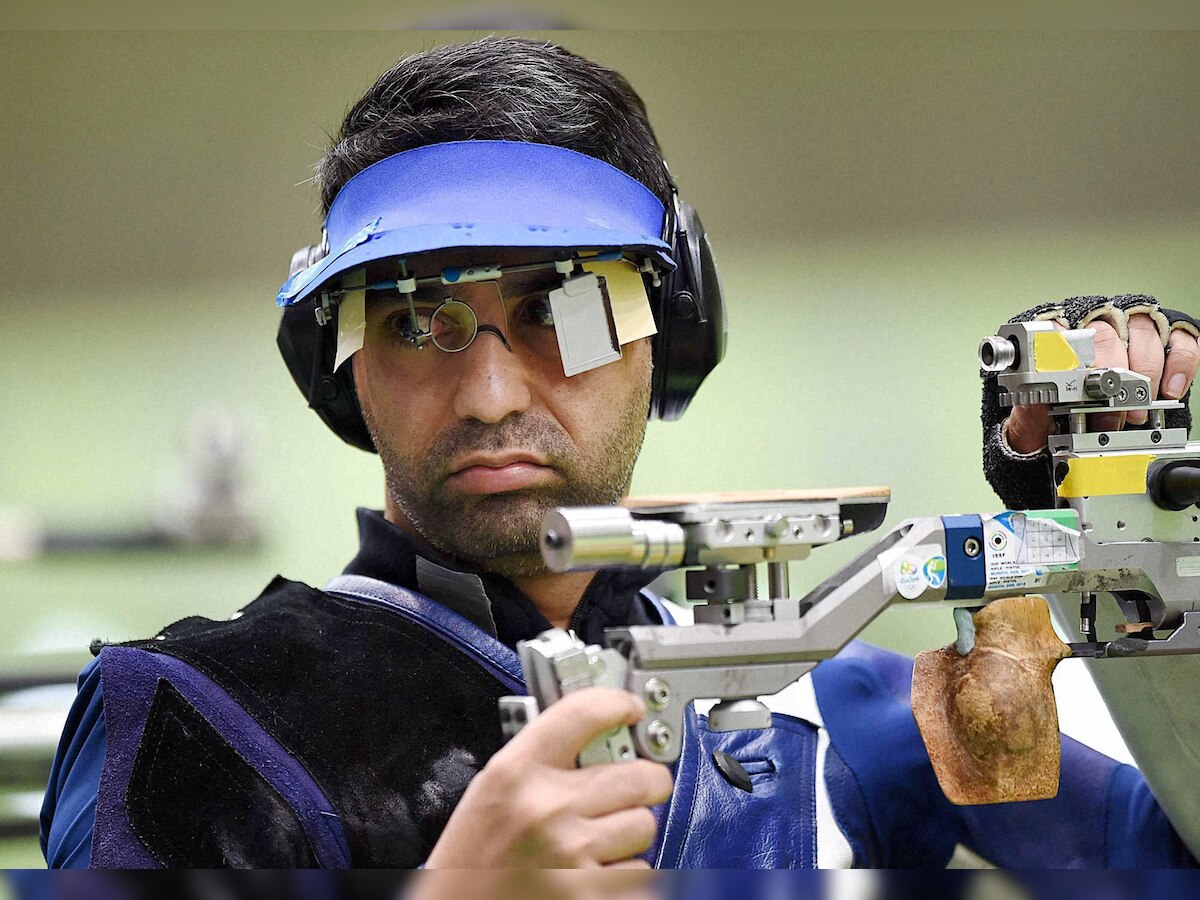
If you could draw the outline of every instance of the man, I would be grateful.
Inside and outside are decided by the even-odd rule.
[[[281,290],[280,349],[311,406],[347,442],[380,453],[387,488],[384,512],[360,511],[361,552],[325,591],[278,579],[230,622],[184,619],[150,640],[97,649],[63,736],[43,811],[43,840],[50,865],[429,865],[943,865],[960,842],[1002,865],[1170,865],[1190,860],[1135,771],[1065,740],[1062,790],[1056,800],[1006,807],[952,808],[938,790],[906,702],[911,663],[856,645],[805,680],[805,718],[779,716],[769,730],[716,735],[692,715],[676,771],[644,761],[576,769],[575,756],[593,737],[642,716],[640,701],[619,691],[584,690],[554,705],[510,743],[501,747],[495,699],[521,689],[513,645],[555,624],[599,642],[606,626],[670,621],[638,573],[550,574],[537,555],[537,524],[551,506],[614,502],[626,493],[648,416],[678,416],[723,350],[722,298],[698,218],[676,194],[638,97],[619,75],[555,47],[506,38],[437,49],[399,62],[355,105],[319,168],[329,246],[307,254]],[[1185,394],[1196,371],[1195,324],[1148,299],[1089,300],[1033,312],[1072,325],[1102,317],[1116,336],[1102,361],[1155,370],[1167,390]],[[988,465],[1014,504],[1032,496],[1050,419],[1023,412],[1004,425],[988,408]],[[718,750],[740,761],[752,775],[751,792],[729,783],[714,764]]]

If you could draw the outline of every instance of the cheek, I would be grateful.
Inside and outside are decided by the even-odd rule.
[[[364,411],[384,433],[385,441],[398,448],[406,446],[419,447],[442,425],[443,411],[449,408],[449,401],[442,396],[448,381],[430,370],[431,366],[417,366],[394,351],[374,345],[368,338],[367,343],[352,359],[356,389]]]
[[[391,362],[368,343],[353,356],[355,385],[361,403],[370,413],[376,421],[385,421],[390,417],[395,406],[397,396],[402,394],[396,390],[397,385],[403,383],[403,376]]]
[[[548,409],[571,435],[579,436],[607,430],[630,419],[630,405],[638,404],[642,416],[648,411],[640,408],[648,403],[651,368],[649,343],[648,339],[624,346],[622,360],[570,377],[565,376],[557,358],[543,373],[538,391]]]

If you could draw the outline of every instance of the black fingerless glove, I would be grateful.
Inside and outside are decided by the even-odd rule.
[[[1048,448],[1029,454],[1016,453],[1007,443],[1003,427],[1011,410],[1000,405],[997,374],[984,374],[982,401],[983,450],[983,469],[989,482],[1007,508],[1014,509],[1053,508],[1054,498]],[[1173,329],[1182,329],[1200,338],[1200,326],[1194,318],[1182,312],[1162,309],[1155,298],[1144,295],[1123,295],[1116,297],[1089,296],[1069,298],[1059,303],[1043,304],[1012,318],[1009,322],[1054,321],[1072,329],[1085,327],[1098,319],[1108,322],[1128,345],[1128,317],[1145,313],[1155,322],[1165,346]],[[1166,416],[1166,427],[1191,429],[1192,419],[1188,405],[1190,390],[1183,399],[1184,409],[1169,411]]]

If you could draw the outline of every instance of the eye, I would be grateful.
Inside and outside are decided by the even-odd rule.
[[[553,327],[554,323],[553,315],[547,292],[533,295],[526,299],[522,308],[522,318],[532,324],[545,327]]]
[[[449,299],[438,307],[432,318],[430,329],[434,345],[445,352],[457,352],[466,348],[474,340],[478,326],[477,318],[473,310],[467,303]]]
[[[419,334],[427,334],[431,329],[431,318],[436,306],[415,305],[416,317],[415,322],[406,304],[400,304],[396,309],[388,314],[385,320],[385,327],[390,335],[407,340]]]

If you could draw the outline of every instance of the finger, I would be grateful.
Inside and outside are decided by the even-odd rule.
[[[1048,405],[1031,405],[1017,406],[1012,409],[1005,427],[1004,435],[1010,448],[1017,453],[1026,455],[1045,449],[1047,440],[1053,429],[1053,421]]]
[[[634,807],[647,807],[666,802],[670,797],[674,787],[673,776],[667,766],[649,760],[640,759],[609,765],[590,766],[572,774],[578,788],[580,800],[580,814],[588,816],[599,816]]]
[[[1182,329],[1176,329],[1170,335],[1169,344],[1170,352],[1167,356],[1163,376],[1163,397],[1175,400],[1182,398],[1190,388],[1195,378],[1200,360],[1200,341]]]
[[[645,715],[645,706],[641,700],[629,692],[612,688],[591,687],[571,693],[551,705],[519,733],[503,750],[562,768],[574,768],[579,754],[595,738],[623,725],[632,725]]]
[[[628,809],[589,820],[588,829],[587,854],[600,863],[610,863],[635,857],[649,849],[656,835],[657,823],[654,813],[643,807]]]
[[[1157,399],[1164,370],[1164,365],[1166,356],[1161,334],[1156,323],[1147,314],[1135,314],[1128,319],[1129,338],[1128,353],[1128,366],[1133,372],[1147,376],[1151,382],[1151,399]],[[1128,413],[1127,422],[1139,426],[1147,421],[1148,413],[1145,409]]]
[[[1101,320],[1089,322],[1086,327],[1095,330],[1095,349],[1096,353],[1094,365],[1098,368],[1129,368],[1129,359],[1126,347],[1119,334],[1113,326]],[[1090,424],[1093,431],[1119,431],[1125,424],[1125,413],[1107,413],[1093,416]]]
[[[1046,448],[1048,438],[1054,430],[1054,423],[1050,411],[1050,405],[1033,404],[1013,407],[1003,429],[1004,439],[1010,448],[1017,453],[1026,455],[1038,452]],[[1060,333],[1068,330],[1066,325],[1059,321],[1051,322]]]

